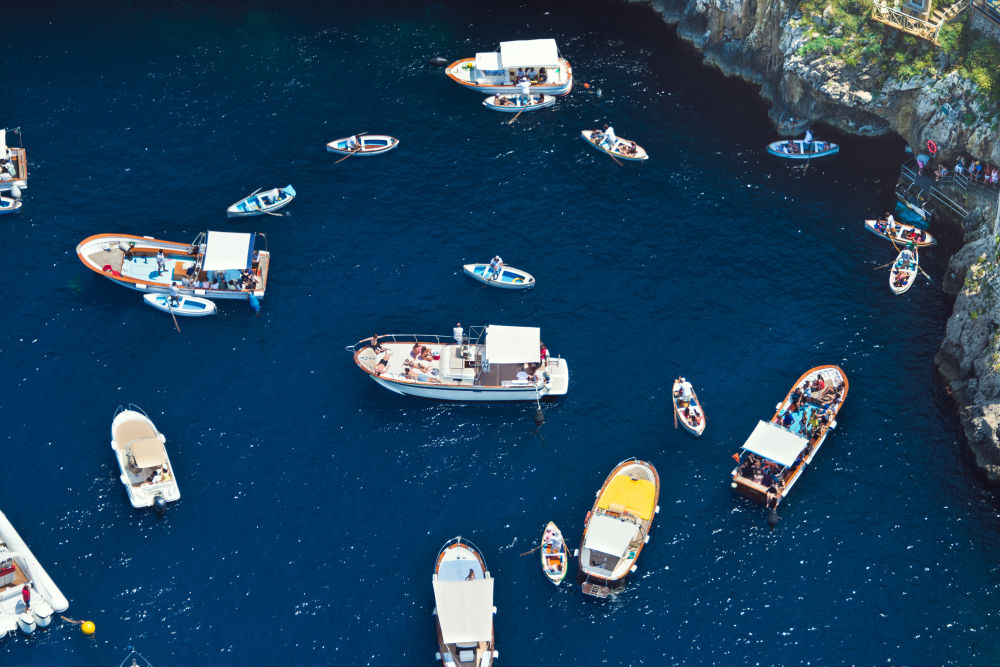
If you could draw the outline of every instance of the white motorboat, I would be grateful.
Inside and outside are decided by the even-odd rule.
[[[296,193],[291,184],[283,188],[275,188],[262,192],[258,191],[238,201],[227,208],[227,217],[244,217],[268,214],[285,207],[295,198]]]
[[[10,130],[0,129],[0,192],[12,191],[15,187],[22,190],[27,188],[27,169],[26,152],[23,146],[15,147],[7,145],[7,132],[17,133],[20,138],[20,127]]]
[[[489,667],[498,655],[494,642],[493,616],[496,612],[493,602],[494,583],[479,549],[467,540],[457,537],[447,541],[438,554],[432,579],[435,601],[435,615],[439,650],[435,657],[446,667],[472,666],[477,667]]]
[[[466,88],[490,95],[518,94],[519,90],[519,80],[529,80],[532,92],[553,95],[564,95],[570,92],[573,83],[572,70],[569,62],[560,56],[554,39],[536,39],[501,42],[499,51],[478,53],[474,58],[467,58],[456,61],[447,66],[445,73],[452,80]]]
[[[165,503],[179,500],[180,495],[173,468],[164,446],[165,438],[156,428],[154,424],[143,411],[131,404],[128,409],[117,408],[111,427],[111,446],[121,470],[120,480],[125,487],[132,506],[136,508],[155,507],[159,510],[165,508]]]
[[[117,284],[137,291],[153,293],[168,293],[172,283],[176,283],[180,295],[206,297],[215,300],[249,300],[251,295],[259,299],[264,297],[268,279],[269,251],[254,249],[257,234],[208,231],[200,235],[190,244],[158,240],[151,237],[122,234],[98,234],[83,240],[76,247],[78,258],[88,268]]]
[[[435,335],[395,334],[379,336],[375,342],[368,338],[346,348],[353,353],[355,363],[377,383],[398,394],[453,401],[531,401],[557,397],[568,393],[569,374],[567,361],[559,357],[549,358],[547,352],[543,355],[539,328],[489,325],[485,327],[471,327],[462,340]]]
[[[4,514],[0,511],[0,638],[20,627],[25,634],[31,634],[38,627],[47,627],[50,623],[54,612],[63,613],[68,607],[68,601],[57,587]],[[24,604],[27,596],[29,604]]]
[[[170,304],[170,298],[168,294],[156,293],[158,294],[144,294],[143,299],[146,304],[158,310],[165,312],[171,312],[176,315],[195,317],[201,317],[216,314],[217,310],[215,303],[208,299],[190,296],[180,296],[176,305]]]
[[[532,275],[525,271],[504,265],[499,276],[492,272],[488,263],[463,264],[463,272],[476,280],[485,284],[506,289],[526,289],[535,286],[535,280]]]

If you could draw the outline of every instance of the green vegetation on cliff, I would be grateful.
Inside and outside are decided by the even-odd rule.
[[[810,39],[800,50],[800,55],[823,54],[833,56],[873,77],[875,83],[880,85],[891,79],[904,80],[923,77],[940,77],[955,71],[976,83],[984,97],[983,101],[1000,108],[1000,43],[969,29],[966,15],[943,26],[939,35],[940,47],[871,19],[872,7],[870,0],[805,0],[799,5],[803,16],[798,23],[809,30]],[[950,2],[935,2],[935,9],[944,9]]]

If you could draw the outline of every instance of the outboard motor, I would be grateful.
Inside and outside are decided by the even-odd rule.
[[[43,628],[47,628],[51,623],[53,612],[52,608],[43,599],[36,599],[31,606],[31,611],[35,618],[38,627]]]
[[[4,637],[8,634],[16,632],[17,624],[16,618],[12,615],[4,613],[0,613],[0,638]]]
[[[166,508],[166,501],[162,495],[159,494],[154,497],[153,501],[153,505],[154,511],[157,515],[161,517],[164,515]]]
[[[28,635],[32,634],[37,629],[37,625],[33,614],[27,611],[23,611],[17,615],[17,624],[21,631]]]

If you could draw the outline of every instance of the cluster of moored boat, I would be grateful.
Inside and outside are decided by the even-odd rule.
[[[537,327],[492,325],[455,328],[451,334],[378,334],[348,347],[357,366],[378,384],[398,394],[453,401],[539,401],[567,394],[569,383],[568,361],[549,354]],[[141,292],[149,305],[178,314],[194,316],[215,313],[215,299],[256,301],[266,294],[270,257],[264,234],[208,231],[189,244],[125,234],[99,234],[80,241],[75,250],[83,265],[117,284]],[[835,422],[849,390],[846,375],[838,366],[818,366],[801,375],[768,422],[760,421],[736,455],[731,484],[737,493],[774,510],[811,463]],[[579,548],[574,550],[582,593],[602,598],[623,587],[649,538],[658,507],[659,477],[653,464],[632,458],[619,463],[606,478],[586,516]],[[448,541],[437,554],[432,580],[440,660],[443,664],[487,667],[498,656],[493,633],[493,579],[480,549],[460,537]],[[483,105],[505,113],[547,108],[572,89],[572,69],[551,40],[503,42],[498,50],[448,64],[445,74],[462,86],[489,95]],[[159,511],[181,497],[163,436],[143,410],[130,406],[115,413],[111,426],[111,447],[121,472],[120,478],[133,508],[153,507]],[[0,632],[19,626],[26,632],[49,624],[52,612],[63,612],[69,605],[4,517],[0,513]],[[570,570],[569,547],[558,525],[547,523],[538,547],[543,576],[558,586]],[[530,273],[503,265],[498,256],[492,263],[466,264],[462,272],[483,284],[504,289],[528,289],[537,285]],[[699,437],[706,429],[706,415],[691,383],[679,376],[671,391],[674,417],[689,432]],[[273,214],[290,204],[297,194],[291,185],[253,193],[227,208],[229,218]],[[935,242],[924,232],[913,233],[904,225],[869,221],[866,226],[877,235],[914,246],[910,255],[897,257],[892,282],[917,268],[916,248]],[[399,145],[395,137],[362,133],[327,143],[328,150],[346,157],[386,154]],[[585,141],[616,159],[646,160],[646,151],[607,128],[580,132]],[[808,139],[773,143],[767,150],[782,158],[804,159],[837,153],[837,145]],[[11,151],[21,183],[27,180],[23,148]]]

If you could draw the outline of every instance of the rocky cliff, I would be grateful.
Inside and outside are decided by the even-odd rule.
[[[946,159],[962,154],[1000,165],[996,109],[986,102],[973,83],[954,72],[943,76],[893,77],[874,57],[850,65],[831,49],[804,48],[819,35],[816,26],[826,26],[834,37],[839,29],[830,24],[832,8],[804,18],[797,4],[751,0],[630,0],[647,3],[703,54],[705,61],[725,73],[760,85],[760,94],[771,103],[770,115],[783,133],[798,134],[810,123],[818,120],[847,132],[871,136],[897,132],[915,150],[933,138]],[[1000,484],[1000,280],[997,275],[998,243],[994,235],[996,207],[982,201],[965,201],[967,207],[977,209],[971,219],[958,224],[966,243],[952,258],[945,279],[945,290],[957,296],[944,341],[935,361],[948,390],[955,398],[968,443],[978,464],[992,481]]]

